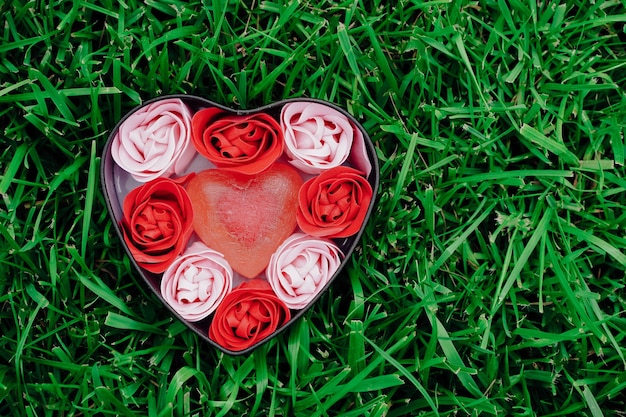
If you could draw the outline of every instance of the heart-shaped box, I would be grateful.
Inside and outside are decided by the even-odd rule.
[[[379,168],[374,147],[367,133],[354,117],[338,106],[322,100],[305,98],[284,100],[252,110],[234,110],[201,97],[189,95],[170,95],[152,99],[136,107],[120,120],[110,134],[104,148],[101,160],[101,183],[108,209],[116,231],[132,263],[143,280],[169,310],[190,329],[211,345],[226,353],[233,355],[246,354],[282,332],[306,312],[328,288],[343,269],[358,243],[374,207],[379,181]],[[363,210],[364,214],[360,228],[347,237],[334,237],[330,239],[343,254],[340,264],[321,288],[302,309],[291,310],[290,318],[266,337],[241,350],[234,350],[223,346],[209,337],[209,331],[214,313],[198,321],[187,320],[167,302],[162,293],[161,284],[163,273],[151,272],[140,265],[125,240],[122,222],[124,215],[124,199],[132,191],[138,188],[143,183],[135,180],[131,174],[120,167],[112,155],[113,142],[123,123],[130,117],[147,106],[168,99],[180,99],[194,115],[201,110],[211,108],[230,116],[244,116],[266,114],[280,122],[282,108],[290,103],[319,104],[340,113],[348,119],[351,125],[363,139],[358,151],[366,158],[369,172],[364,175],[364,181],[368,183],[373,191],[371,199]],[[186,170],[173,177],[184,176],[215,168],[215,165],[196,152]],[[299,171],[304,182],[318,175]],[[240,276],[235,272],[235,281],[243,282],[251,281]],[[191,239],[188,244],[190,246],[196,239]],[[287,158],[282,154],[280,161]],[[350,165],[349,161],[341,165]],[[302,229],[296,228],[302,235]],[[355,152],[354,148],[348,152]]]

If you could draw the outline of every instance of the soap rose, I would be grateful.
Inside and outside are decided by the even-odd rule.
[[[299,192],[299,204],[297,216],[297,222],[303,232],[313,236],[321,237],[338,238],[351,236],[359,231],[365,219],[373,194],[371,186],[359,171],[349,167],[341,166],[323,172],[304,183]]]
[[[134,112],[121,124],[112,142],[111,149],[111,154],[115,162],[138,182],[147,182],[156,178],[182,174],[196,154],[191,142],[191,113],[188,107],[179,99],[164,99],[152,103]]]
[[[173,180],[166,178],[158,178],[132,190],[126,197],[123,204],[123,216],[121,223],[124,239],[133,257],[139,266],[151,272],[162,273],[184,249],[192,233],[193,217],[193,211],[189,197],[182,185]],[[182,182],[182,179],[176,181]]]
[[[197,112],[192,118],[192,141],[198,152],[218,167],[228,169],[249,175],[256,174],[264,170],[281,156],[283,152],[283,139],[279,123],[266,113],[258,113],[247,115],[234,115],[218,108],[210,107]]]
[[[209,331],[209,337],[221,346],[232,351],[238,351],[245,350],[269,336],[291,318],[290,310],[276,295],[269,284],[265,281],[260,279],[253,280],[244,282],[227,295],[215,312]]]
[[[204,319],[214,311],[232,287],[233,272],[229,264],[220,253],[209,248],[201,242],[195,242],[180,256],[176,258],[163,274],[161,281],[161,293],[166,302],[185,319],[191,322],[195,322]]]
[[[280,118],[285,142],[285,153],[289,156],[291,164],[304,172],[311,174],[317,174],[325,170],[342,165],[350,157],[351,164],[368,175],[371,170],[371,164],[366,154],[363,135],[361,131],[352,124],[344,114],[329,106],[312,102],[299,101],[286,104],[282,109]]]
[[[277,296],[291,309],[301,309],[308,305],[327,283],[340,266],[342,254],[338,247],[330,240],[312,237],[302,233],[295,233],[285,240],[272,256],[266,271],[267,279]]]

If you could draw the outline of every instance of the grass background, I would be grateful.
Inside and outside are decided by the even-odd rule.
[[[0,7],[0,125],[3,133],[0,154],[0,415],[48,416],[135,415],[403,416],[407,415],[626,416],[625,226],[626,8],[624,1],[406,1],[249,1],[50,1],[5,0]],[[253,108],[282,98],[306,96],[329,100],[347,109],[364,125],[375,143],[382,170],[377,209],[346,272],[300,322],[247,357],[230,357],[210,348],[169,315],[143,287],[115,237],[98,182],[100,151],[118,119],[143,100],[169,93],[192,93],[235,108]]]

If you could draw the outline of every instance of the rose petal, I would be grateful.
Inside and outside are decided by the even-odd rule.
[[[348,160],[352,167],[364,173],[366,177],[369,177],[372,169],[372,165],[367,153],[364,139],[363,134],[359,128],[353,126],[355,134],[350,155]]]

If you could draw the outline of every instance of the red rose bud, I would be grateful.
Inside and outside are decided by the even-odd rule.
[[[283,139],[279,123],[266,113],[258,113],[238,116],[219,109],[211,107],[201,110],[194,115],[192,121],[192,141],[197,151],[218,167],[228,169],[249,175],[257,174],[267,168],[283,154]]]
[[[287,306],[277,297],[268,283],[260,279],[253,280],[244,282],[227,295],[215,311],[213,320],[209,329],[209,337],[221,346],[232,351],[239,351],[244,350],[265,339],[291,319],[291,313]]]
[[[163,273],[179,254],[183,252],[192,233],[193,217],[193,211],[190,200],[184,188],[175,181],[167,178],[158,178],[132,190],[125,199],[123,205],[123,217],[121,221],[121,226],[126,243],[138,265],[147,270],[154,273]]]
[[[304,183],[299,192],[299,206],[297,216],[297,222],[302,231],[312,236],[334,238],[348,237],[358,232],[363,224],[369,206],[373,196],[373,191],[370,185],[360,172],[350,167],[340,166],[323,172]]]

